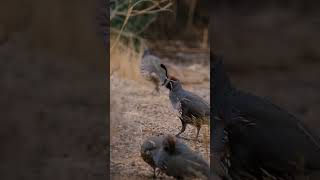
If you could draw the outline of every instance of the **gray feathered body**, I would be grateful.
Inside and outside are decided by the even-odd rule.
[[[182,129],[180,133],[178,135],[184,132],[186,125],[189,124],[194,126],[197,127],[197,134],[196,138],[198,137],[199,131],[201,127],[201,125],[205,124],[209,124],[210,120],[210,107],[208,103],[200,97],[197,95],[182,88],[180,81],[174,81],[170,80],[170,84],[166,86],[168,86],[170,90],[169,96],[171,103],[173,107],[177,112],[180,119],[182,123]]]
[[[164,139],[164,136],[154,136],[146,139],[141,146],[140,153],[141,156],[143,160],[147,163],[148,163],[155,171],[156,167],[155,163],[154,158],[157,154],[161,146]]]
[[[165,81],[166,78],[165,71],[161,68],[160,67],[161,62],[159,57],[156,56],[151,54],[147,51],[145,51],[141,60],[140,67],[140,72],[143,78],[151,82],[155,85],[155,90],[158,91],[159,91],[159,84]]]
[[[256,175],[260,173],[262,168],[272,174],[278,175],[289,174],[294,174],[303,169],[307,171],[320,170],[320,140],[316,133],[297,118],[285,110],[275,105],[266,99],[238,90],[232,86],[222,64],[222,59],[219,59],[216,63],[212,72],[213,85],[211,88],[214,93],[212,100],[215,119],[211,139],[212,148],[211,152],[214,154],[221,154],[226,149],[225,146],[228,145],[230,151],[231,169],[231,173],[243,170]],[[223,141],[225,135],[224,131],[227,131],[228,142]]]
[[[161,149],[159,150],[155,160],[158,168],[163,172],[169,176],[172,176],[178,179],[193,178],[208,178],[210,173],[209,164],[197,153],[193,151],[185,144],[177,139],[175,145],[174,149],[169,150],[165,145],[162,145]]]
[[[285,110],[275,105],[266,99],[244,92],[235,90],[227,96],[227,100],[230,104],[231,118],[226,129],[229,137],[230,149],[233,152],[232,161],[235,167],[239,167],[258,165],[272,172],[276,173],[285,171],[287,173],[294,173],[303,169],[307,170],[320,169],[320,141],[318,135],[309,128],[301,121]],[[246,159],[246,161],[238,161],[241,159]]]
[[[161,152],[163,148],[163,144],[166,137],[165,135],[162,135],[158,136],[153,136],[146,139],[141,146],[140,153],[142,159],[152,167],[154,171],[154,175],[155,177],[155,172],[158,167],[159,163],[159,161],[161,165],[161,162],[165,162],[168,160],[168,156],[165,154],[161,153]],[[185,144],[178,140],[175,143],[175,149],[176,153],[180,154],[183,153],[192,152],[190,148]]]
[[[197,126],[197,122],[193,122],[198,120],[201,121],[200,124],[209,124],[210,109],[209,104],[200,97],[195,94],[185,90],[183,88],[179,88],[177,89],[172,90],[174,91],[170,91],[169,96],[171,102],[173,106],[178,112],[181,119],[188,124],[193,124],[191,125]]]

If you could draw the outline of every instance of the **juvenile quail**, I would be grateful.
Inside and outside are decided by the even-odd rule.
[[[149,49],[145,49],[141,60],[140,68],[140,72],[143,78],[153,83],[155,87],[154,91],[152,92],[156,92],[159,93],[159,84],[164,82],[165,78],[165,71],[160,67],[161,63],[160,58],[154,55],[152,55]]]
[[[174,137],[175,136],[167,135],[163,141],[160,149],[157,154],[155,161],[156,165],[159,169],[162,172],[169,176],[175,177],[176,179],[195,178],[208,179],[210,172],[209,164],[197,153],[193,151],[185,144]]]
[[[239,176],[238,172],[246,172],[261,180],[266,173],[282,178],[286,175],[294,176],[302,171],[306,173],[320,170],[320,140],[316,133],[296,117],[265,99],[239,90],[233,87],[225,70],[224,70],[222,57],[211,55],[216,61],[212,71],[212,89],[213,93],[212,99],[213,111],[213,115],[216,116],[211,135],[211,140],[212,148],[210,152],[214,154],[221,154],[226,149],[222,146],[229,146],[231,164],[230,173],[233,177]],[[227,131],[228,143],[223,142],[224,131]]]
[[[162,64],[161,67],[165,70],[166,74],[166,79],[163,84],[167,88],[170,90],[169,94],[169,98],[174,109],[178,112],[178,116],[181,121],[182,125],[181,131],[175,136],[178,136],[185,131],[187,124],[194,125],[197,129],[197,131],[195,140],[197,140],[202,124],[209,124],[210,120],[210,107],[208,103],[200,97],[195,94],[184,89],[183,88],[180,81],[173,76],[169,77],[165,65]]]

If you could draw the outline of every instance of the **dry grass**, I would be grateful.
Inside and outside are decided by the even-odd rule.
[[[111,153],[111,172],[115,174],[114,178],[119,179],[127,176],[136,179],[148,179],[152,176],[151,169],[141,158],[139,152],[141,143],[148,137],[158,134],[177,134],[181,127],[181,122],[174,113],[170,103],[167,90],[163,88],[160,91],[160,96],[153,96],[151,93],[153,89],[152,84],[146,83],[141,83],[137,65],[139,64],[141,54],[135,53],[127,47],[120,47],[123,49],[118,48],[112,51],[111,66],[114,70],[111,80],[111,95],[110,97],[112,105],[111,112]],[[177,71],[187,72],[185,77],[181,77],[183,80],[188,82],[190,73],[198,79],[198,83],[184,84],[185,88],[197,94],[205,99],[209,103],[209,82],[206,77],[209,73],[209,69],[200,64],[186,65],[181,65],[170,63],[170,65],[175,66]],[[196,130],[193,126],[188,126],[185,132],[181,136],[190,140],[184,140],[192,149],[200,153],[208,162],[210,157],[209,140],[210,134],[208,126],[202,126],[199,136],[200,142],[194,142],[193,139],[196,134]],[[166,176],[161,177],[165,179],[170,179]],[[126,64],[128,62],[132,63],[130,65]]]
[[[116,74],[121,77],[123,78],[127,78],[133,80],[137,80],[141,79],[140,77],[139,70],[139,66],[141,57],[141,53],[137,53],[130,47],[126,46],[121,43],[119,43],[117,47],[110,52],[110,71],[111,75]],[[111,39],[111,43],[115,42]]]
[[[122,79],[115,75],[111,79],[111,101],[112,105],[111,114],[111,125],[112,129],[110,149],[111,161],[111,172],[121,178],[124,176],[133,176],[142,179],[146,179],[151,177],[152,173],[150,166],[143,161],[140,156],[140,146],[144,140],[148,137],[159,134],[177,134],[181,127],[181,123],[175,114],[170,104],[167,90],[161,89],[161,93],[160,96],[153,96],[151,93],[153,88],[138,83],[135,81]],[[209,129],[206,125],[202,127],[199,136],[200,142],[194,142],[193,139],[196,134],[196,129],[189,125],[186,130],[181,136],[190,140],[181,139],[193,149],[201,154],[208,162],[210,157],[209,146]],[[209,82],[204,82],[200,87],[200,85],[185,87],[194,92],[209,101]],[[170,179],[166,176],[161,177],[165,179]]]
[[[140,25],[143,26],[139,32],[134,32],[126,31],[125,28],[130,21],[130,18],[136,16],[141,16],[149,14],[155,14],[164,11],[170,11],[169,8],[172,4],[171,0],[162,0],[158,1],[154,0],[139,0],[135,1],[131,0],[121,2],[114,0],[116,5],[114,9],[111,9],[110,16],[110,21],[120,17],[124,17],[124,20],[122,24],[120,29],[113,27],[110,28],[111,32],[110,41],[110,72],[112,76],[116,72],[120,77],[129,79],[134,80],[140,80],[139,70],[138,65],[139,67],[141,56],[142,56],[141,52],[145,47],[145,43],[143,38],[138,35],[145,30],[154,20],[153,18],[145,24]],[[148,6],[142,8],[138,8],[138,5],[148,2]],[[128,9],[123,10],[119,8],[125,5],[128,5]],[[125,44],[120,38],[124,38],[128,41]],[[140,44],[138,46],[133,41],[138,40]],[[138,53],[133,49],[138,48]]]
[[[142,16],[148,14],[154,14],[158,13],[162,11],[170,11],[169,8],[172,4],[171,0],[159,0],[161,1],[153,0],[139,0],[135,1],[131,0],[125,1],[121,3],[120,2],[115,0],[116,6],[115,8],[111,10],[110,15],[110,21],[118,17],[124,17],[124,20],[122,24],[120,29],[116,29],[112,27],[111,28],[111,33],[113,33],[117,32],[116,35],[117,33],[115,40],[111,45],[111,50],[112,50],[117,47],[117,46],[120,41],[120,37],[124,36],[130,39],[134,38],[138,39],[142,39],[138,35],[145,30],[155,19],[154,19],[149,22],[145,24],[143,24],[144,27],[138,32],[125,32],[125,28],[126,26],[129,22],[131,17],[136,16]],[[141,9],[136,9],[138,5],[140,5],[147,2],[149,2],[149,6],[145,8]],[[128,9],[120,11],[120,7],[125,5],[128,5]]]

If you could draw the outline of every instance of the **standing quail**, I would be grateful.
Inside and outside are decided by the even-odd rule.
[[[140,72],[143,78],[151,82],[155,85],[155,88],[153,92],[155,92],[159,93],[159,84],[164,82],[165,78],[165,74],[164,70],[160,67],[161,63],[160,59],[157,57],[151,54],[150,50],[149,49],[145,49],[141,60],[140,68]]]
[[[174,109],[178,112],[178,116],[181,121],[182,125],[181,131],[175,136],[178,136],[185,131],[187,124],[193,125],[197,128],[196,141],[198,138],[199,132],[201,128],[201,125],[205,124],[209,124],[210,118],[210,107],[208,103],[200,97],[184,89],[183,88],[179,80],[172,76],[169,79],[166,67],[163,65],[160,66],[165,70],[166,74],[166,79],[163,85],[170,90],[169,98]]]
[[[159,150],[155,159],[156,166],[158,167],[160,171],[165,173],[166,175],[175,177],[176,179],[195,178],[208,179],[210,172],[209,164],[198,154],[190,149],[187,145],[175,138],[174,136],[168,135],[163,141],[160,150]]]
[[[222,57],[212,55],[211,57],[217,59],[212,71],[212,88],[213,93],[212,100],[214,120],[213,130],[211,134],[212,153],[221,157],[221,162],[224,157],[218,155],[224,154],[228,146],[230,157],[231,167],[229,172],[232,177],[239,177],[243,179],[249,179],[239,175],[239,172],[247,172],[242,174],[249,174],[259,179],[268,174],[274,176],[283,178],[301,173],[309,173],[320,169],[320,141],[318,136],[313,130],[306,127],[304,123],[288,112],[263,98],[247,93],[238,90],[231,85],[229,78],[224,69]],[[223,139],[227,136],[227,144]]]

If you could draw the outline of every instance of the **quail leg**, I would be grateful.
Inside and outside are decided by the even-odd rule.
[[[152,92],[153,95],[159,95],[160,91],[159,86],[159,81],[154,80],[153,82],[155,86],[154,90]]]
[[[187,124],[182,121],[181,120],[182,124],[182,128],[180,132],[176,135],[176,137],[180,137],[180,134],[184,132],[186,128],[186,126]]]
[[[201,127],[201,126],[197,126],[197,131],[195,139],[196,142],[198,139],[199,134]]]
[[[155,96],[155,95],[159,95],[160,94],[159,90],[155,89],[154,89],[151,94]]]
[[[158,169],[154,172],[156,172],[156,176],[159,176],[161,172],[161,171],[162,170]]]
[[[153,177],[155,180],[156,176],[156,168],[153,168]]]

